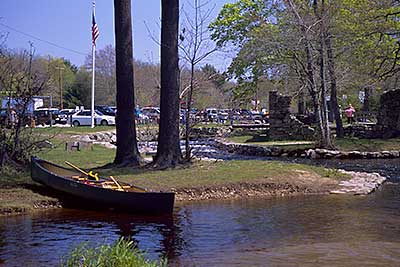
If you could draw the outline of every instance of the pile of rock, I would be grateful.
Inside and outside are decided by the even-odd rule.
[[[305,157],[306,155],[304,149],[292,150],[287,150],[283,148],[272,146],[264,146],[244,144],[235,143],[227,142],[223,140],[215,140],[213,145],[220,150],[240,155],[260,157],[271,157],[288,156],[292,156]]]
[[[102,132],[98,132],[89,134],[73,136],[71,137],[75,140],[87,142],[92,142],[96,144],[102,144],[107,143],[116,144],[116,131],[114,130],[112,131]],[[191,130],[191,138],[193,139],[213,137],[219,137],[228,135],[232,130],[228,127],[208,127],[196,127]],[[147,142],[150,141],[156,141],[158,134],[158,127],[149,127],[137,130],[137,137],[139,141]]]
[[[270,126],[269,133],[269,138],[272,140],[314,140],[315,130],[298,120],[295,116],[290,113],[290,106],[292,98],[291,96],[284,96],[279,94],[275,91],[271,91],[269,94],[269,108],[270,112],[269,119]]]
[[[386,181],[386,178],[376,173],[354,172],[339,170],[340,172],[351,175],[353,177],[347,181],[343,181],[339,183],[340,189],[330,191],[330,193],[335,194],[345,194],[362,195],[366,195],[376,190],[380,185]]]
[[[73,136],[71,137],[72,139],[86,142],[101,143],[105,142],[110,143],[115,143],[116,141],[116,132],[114,131],[111,131],[107,132],[98,132],[89,134]]]

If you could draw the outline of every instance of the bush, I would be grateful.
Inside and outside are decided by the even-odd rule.
[[[121,238],[114,245],[102,245],[98,247],[92,247],[87,244],[89,243],[83,243],[71,251],[67,257],[61,259],[60,266],[65,267],[107,267],[113,266],[114,267],[148,267],[167,266],[166,260],[152,261],[145,259],[145,255],[134,246],[132,241]]]
[[[10,176],[14,174],[26,169],[29,165],[30,160],[30,156],[41,150],[41,148],[37,145],[41,143],[40,142],[39,137],[32,135],[32,130],[29,128],[20,128],[18,131],[15,129],[0,128],[0,174],[4,174]],[[9,172],[5,170],[11,170],[14,172]]]

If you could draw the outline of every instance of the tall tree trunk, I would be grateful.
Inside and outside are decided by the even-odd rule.
[[[137,145],[135,120],[134,115],[134,89],[133,66],[132,35],[131,10],[131,0],[114,0],[115,24],[116,74],[116,86],[117,90],[116,97],[117,103],[116,126],[117,148],[114,163],[120,166],[135,166],[139,165],[141,160]]]
[[[336,133],[337,137],[342,138],[344,137],[343,122],[342,124],[341,114],[338,102],[337,95],[337,87],[335,67],[332,44],[332,37],[329,31],[327,29],[325,40],[327,52],[327,67],[329,76],[330,84],[330,100],[332,112],[333,111],[336,124]]]
[[[158,142],[157,152],[154,163],[155,167],[164,168],[172,167],[181,162],[182,158],[179,135],[179,80],[178,51],[178,33],[179,11],[179,0],[162,0],[161,47],[161,82],[160,105],[160,118]]]
[[[310,94],[313,106],[315,119],[318,125],[319,131],[321,134],[322,130],[322,119],[320,105],[318,98],[317,86],[315,81],[313,65],[313,60],[309,40],[306,40],[305,48],[306,52],[307,68],[306,72],[307,74],[307,80],[308,86],[307,86]]]

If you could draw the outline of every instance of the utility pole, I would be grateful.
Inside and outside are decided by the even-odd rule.
[[[59,86],[60,102],[60,110],[63,109],[63,98],[62,81],[62,75],[61,71],[65,69],[61,67],[56,67],[57,70],[59,70]]]

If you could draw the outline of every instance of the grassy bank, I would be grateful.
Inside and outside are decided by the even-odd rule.
[[[189,190],[194,190],[201,194],[204,189],[212,191],[220,191],[225,187],[233,188],[237,191],[247,190],[250,183],[252,192],[259,187],[267,185],[270,191],[284,189],[290,188],[291,192],[300,192],[323,193],[335,187],[339,180],[345,180],[350,178],[334,170],[319,167],[270,161],[200,161],[190,165],[184,165],[177,168],[163,171],[154,170],[143,167],[138,169],[127,168],[121,169],[101,169],[104,165],[113,161],[115,154],[115,150],[96,145],[91,150],[73,151],[65,151],[63,142],[59,140],[59,145],[50,150],[41,152],[37,156],[50,161],[65,166],[64,160],[67,160],[87,170],[91,169],[105,176],[110,175],[117,176],[119,180],[129,182],[151,190],[176,191],[178,200],[188,200],[184,195]],[[25,173],[21,175],[7,178],[1,177],[0,182],[1,188],[7,188],[0,190],[0,214],[11,214],[27,212],[37,209],[50,207],[59,205],[56,198],[49,196],[46,192],[46,188],[31,181],[29,173]],[[228,193],[220,192],[218,196],[214,194],[214,198],[226,197]],[[197,198],[204,199],[204,197]]]
[[[303,192],[326,192],[337,184],[338,180],[346,180],[348,177],[336,171],[319,167],[270,161],[200,161],[190,165],[184,165],[174,169],[162,171],[153,170],[145,167],[137,169],[128,168],[120,169],[102,169],[102,166],[112,162],[115,156],[115,150],[106,148],[99,145],[93,145],[91,149],[78,151],[65,151],[65,142],[69,135],[77,134],[74,128],[61,128],[63,135],[51,140],[54,146],[52,149],[44,150],[36,155],[39,157],[64,166],[66,160],[82,168],[95,171],[102,175],[110,175],[117,176],[120,180],[153,190],[174,191],[179,195],[188,190],[196,190],[200,191],[206,188],[217,191],[225,187],[232,187],[240,191],[244,184],[251,184],[253,188],[259,185],[275,185],[277,189],[281,185],[290,185],[290,187]],[[40,208],[60,205],[55,198],[46,194],[46,188],[33,182],[28,172],[8,177],[0,177],[0,201],[0,213],[5,214],[16,212],[28,212]],[[42,132],[39,134],[54,134],[53,129],[34,129]],[[77,127],[81,134],[93,130],[88,127]],[[288,145],[283,143],[274,143],[280,145]]]
[[[130,182],[155,190],[163,190],[209,186],[218,186],[236,183],[249,182],[295,183],[305,172],[309,176],[336,179],[342,179],[343,175],[334,170],[313,166],[278,162],[274,161],[209,161],[200,161],[190,165],[184,165],[174,169],[160,171],[146,168],[135,169],[129,168],[110,170],[112,169],[102,169],[103,166],[113,161],[115,154],[115,150],[106,148],[99,145],[94,145],[92,150],[72,151],[65,151],[63,145],[61,144],[53,149],[38,155],[40,157],[58,164],[65,165],[63,161],[67,160],[72,163],[85,169],[95,169],[101,174],[118,176],[121,181]]]
[[[53,135],[76,135],[106,131],[110,131],[115,130],[115,126],[97,126],[94,128],[89,127],[91,126],[82,126],[78,127],[45,127],[43,128],[39,127],[32,129],[34,134]]]

